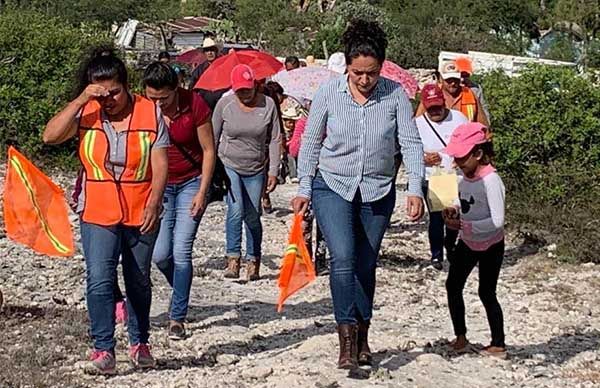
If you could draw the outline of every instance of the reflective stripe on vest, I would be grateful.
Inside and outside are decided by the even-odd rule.
[[[41,223],[42,229],[48,239],[48,240],[57,251],[65,254],[69,252],[69,248],[62,243],[57,236],[53,233],[44,216],[42,215],[42,211],[36,195],[33,188],[21,163],[17,157],[14,156],[10,158],[10,163],[17,173],[17,175],[21,180],[26,190],[32,205],[38,217],[39,222]]]
[[[83,154],[82,162],[90,165],[89,169],[93,173],[89,176],[96,180],[103,180],[107,178],[107,175],[101,169],[99,164],[94,159],[93,153],[96,142],[96,137],[99,131],[93,130],[87,130],[82,133]]]
[[[86,174],[84,195],[85,201],[82,216],[83,221],[106,226],[120,224],[131,226],[140,226],[143,221],[143,213],[151,191],[151,148],[157,136],[156,106],[151,101],[139,96],[134,96],[135,101],[129,127],[125,133],[126,149],[125,165],[120,176],[114,176],[114,171],[107,170],[105,161],[109,158],[110,143],[102,125],[101,106],[93,100],[84,107],[79,126],[79,156]]]
[[[478,107],[476,98],[474,94],[470,89],[466,87],[462,87],[462,93],[460,101],[460,110],[469,120],[473,122],[477,121],[477,111]]]
[[[150,154],[152,142],[150,136],[149,132],[138,132],[138,139],[141,157],[140,163],[136,170],[135,175],[135,180],[140,181],[144,180],[146,178],[150,161]]]

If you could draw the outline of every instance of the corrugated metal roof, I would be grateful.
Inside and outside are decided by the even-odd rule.
[[[115,36],[115,42],[118,47],[131,47],[132,42],[135,36],[136,31],[139,21],[130,18],[127,22],[124,22],[121,28],[119,28]]]
[[[184,17],[184,18],[168,22],[167,21],[167,26],[172,32],[177,33],[196,32],[205,31],[209,24],[213,21],[217,21],[218,20],[206,17]]]

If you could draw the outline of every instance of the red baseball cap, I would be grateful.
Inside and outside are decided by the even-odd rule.
[[[255,84],[255,77],[254,73],[251,68],[247,65],[243,64],[238,64],[232,69],[231,76],[231,85],[234,92],[240,89],[250,89],[254,88]]]
[[[458,126],[453,132],[449,142],[444,152],[451,157],[461,158],[467,155],[476,145],[486,143],[488,140],[486,136],[487,127],[480,123],[474,122],[469,122]]]
[[[427,109],[433,106],[445,106],[445,101],[444,97],[443,92],[437,85],[433,84],[426,84],[421,91],[421,101],[424,107]]]

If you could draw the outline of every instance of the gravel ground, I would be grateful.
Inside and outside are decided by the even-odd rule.
[[[371,339],[377,365],[350,373],[336,369],[337,344],[327,277],[321,277],[289,300],[282,315],[275,312],[278,291],[276,282],[281,255],[285,247],[291,219],[288,204],[297,187],[293,185],[282,185],[273,196],[275,212],[264,217],[264,262],[261,281],[249,283],[224,279],[224,208],[222,204],[211,205],[201,225],[194,248],[195,271],[186,341],[169,341],[166,334],[168,286],[157,269],[153,269],[152,350],[159,363],[156,370],[141,372],[131,369],[126,359],[126,335],[124,327],[118,327],[118,375],[110,378],[86,375],[81,366],[89,350],[84,294],[84,267],[81,253],[70,259],[51,259],[34,253],[0,235],[0,285],[5,301],[0,316],[0,386],[171,387],[465,387],[600,387],[600,267],[591,264],[579,266],[559,265],[548,259],[552,249],[538,250],[510,237],[498,293],[505,315],[509,360],[484,359],[475,352],[459,355],[448,351],[447,344],[452,335],[444,285],[447,268],[440,272],[428,266],[426,223],[406,223],[404,215],[404,197],[400,194],[391,225],[384,241],[378,273],[378,285]],[[470,340],[478,346],[489,343],[489,331],[483,308],[477,297],[477,275],[475,269],[464,291]],[[56,175],[55,180],[68,188],[72,176]]]

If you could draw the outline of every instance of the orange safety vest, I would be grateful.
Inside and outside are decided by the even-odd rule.
[[[460,106],[460,110],[472,123],[477,121],[478,110],[477,99],[475,95],[470,88],[466,87],[462,87],[462,91],[461,96],[459,100]]]
[[[83,109],[79,125],[79,156],[85,172],[84,206],[81,218],[86,222],[107,226],[119,224],[130,226],[140,226],[143,222],[143,213],[151,192],[152,167],[150,162],[152,146],[157,137],[158,127],[155,104],[146,98],[135,95],[131,120],[126,133],[126,155],[124,168],[120,176],[114,176],[112,171],[106,168],[105,162],[109,159],[110,143],[102,125],[101,106],[97,101],[88,102]]]

